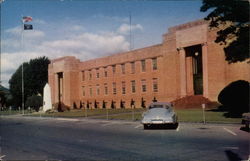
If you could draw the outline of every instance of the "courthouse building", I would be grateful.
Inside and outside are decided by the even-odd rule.
[[[200,95],[212,101],[217,101],[218,95],[223,88],[230,83],[237,80],[250,80],[249,68],[249,64],[245,62],[229,64],[225,60],[225,55],[222,46],[214,42],[216,35],[216,30],[209,29],[208,22],[202,20],[187,23],[169,28],[167,33],[163,35],[163,40],[161,44],[156,45],[144,48],[86,61],[81,62],[80,60],[72,56],[63,57],[51,61],[49,68],[49,83],[52,91],[52,100],[53,104],[62,104],[69,107],[77,106],[78,107],[83,106],[93,108],[129,108],[134,104],[136,108],[149,104],[154,98],[158,101],[173,101],[188,96]]]

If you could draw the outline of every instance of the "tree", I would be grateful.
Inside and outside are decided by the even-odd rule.
[[[219,93],[218,100],[223,106],[223,109],[227,111],[228,111],[227,117],[228,116],[236,116],[241,117],[243,112],[249,112],[249,99],[250,95],[249,92],[250,88],[250,84],[248,81],[242,80],[239,80],[232,82],[229,84]]]
[[[245,0],[203,0],[203,4],[200,9],[200,11],[205,12],[211,9],[212,10],[205,19],[210,21],[210,28],[219,28],[215,42],[220,44],[224,44],[225,58],[228,63],[232,63],[244,61],[249,59],[249,5],[249,1]]]
[[[87,103],[86,108],[89,109],[89,105],[90,107],[89,102],[90,101],[87,101]]]
[[[111,102],[111,109],[114,109],[115,107],[113,99]]]
[[[106,103],[103,99],[102,108],[106,108]]]
[[[132,109],[135,105],[135,101],[132,99],[131,98],[130,106]]]
[[[79,108],[82,109],[83,105],[81,101],[80,100],[80,104]]]
[[[141,101],[141,106],[142,108],[146,108],[145,101],[142,96]]]
[[[39,111],[39,109],[43,104],[43,100],[41,96],[37,95],[33,95],[29,97],[28,96],[26,103],[26,107],[30,107],[37,111]]]
[[[10,105],[10,101],[11,97],[9,90],[1,85],[0,86],[0,110],[1,110],[5,108]]]
[[[24,90],[24,102],[26,101],[29,96],[40,94],[43,94],[43,89],[45,85],[48,81],[48,65],[50,62],[48,58],[46,57],[38,57],[40,58],[32,59],[28,62],[24,62],[23,65],[23,70]],[[17,107],[22,105],[22,65],[20,65],[9,81],[10,87],[10,91],[12,95],[12,101],[13,105]]]

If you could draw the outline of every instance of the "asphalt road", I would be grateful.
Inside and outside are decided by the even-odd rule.
[[[1,149],[0,160],[57,160],[100,160],[131,161],[135,160],[152,161],[156,160],[163,161],[233,161],[246,160],[249,158],[250,140],[250,133],[240,130],[241,125],[217,124],[201,124],[181,123],[177,129],[156,129],[144,130],[139,122],[109,121],[104,120],[82,119],[61,119],[22,117],[1,117],[0,123],[1,143]]]

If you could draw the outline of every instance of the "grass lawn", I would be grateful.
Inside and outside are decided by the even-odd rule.
[[[18,111],[19,110],[7,110],[3,111],[0,111],[0,115],[11,115],[22,114],[22,110]],[[35,111],[28,110],[24,110],[24,113],[26,114],[30,114]]]
[[[179,109],[181,110],[176,110],[176,112],[178,116],[178,120],[181,122],[203,122],[203,113],[202,109]],[[222,115],[227,112],[219,112],[209,111],[205,111],[205,118],[206,122],[213,123],[241,123],[241,118],[226,118],[226,117]]]
[[[108,119],[130,120],[134,119],[135,120],[141,120],[142,118],[142,113],[147,109],[135,109],[134,111],[134,116],[131,109],[89,109],[87,110],[74,110],[62,112],[49,113],[41,114],[41,116],[56,117],[87,117],[103,119],[107,119],[107,113],[108,115]],[[199,122],[197,123],[203,122],[203,113],[202,109],[177,109],[176,112],[177,113],[179,122]],[[241,123],[241,118],[227,118],[222,115],[226,112],[223,112],[205,111],[205,116],[207,124],[208,123]],[[34,114],[29,114],[32,116],[40,116],[40,113],[32,113]]]

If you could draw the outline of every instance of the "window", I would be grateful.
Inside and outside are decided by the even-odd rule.
[[[145,60],[141,60],[141,71],[144,72],[146,71],[146,67]]]
[[[126,86],[125,81],[122,81],[122,94],[126,94]]]
[[[142,92],[146,92],[146,80],[144,78],[142,81],[141,79],[142,91]]]
[[[132,93],[135,93],[136,92],[135,81],[136,80],[132,80],[131,83],[131,89]]]
[[[82,86],[82,95],[85,96],[85,86]]]
[[[157,78],[153,78],[153,92],[158,92],[158,79]]]
[[[92,88],[93,87],[89,86],[89,91],[91,97],[93,94]]]
[[[100,69],[96,69],[96,78],[99,78],[100,77],[99,70]]]
[[[89,80],[93,79],[92,78],[92,74],[90,69],[89,71]]]
[[[131,62],[131,73],[134,74],[135,72],[135,62]]]
[[[153,58],[152,60],[152,64],[153,70],[157,70],[157,58]]]
[[[116,95],[116,83],[114,81],[113,86],[113,94]]]
[[[107,67],[104,67],[104,77],[107,77],[108,76]]]
[[[82,81],[85,81],[85,71],[82,71]]]
[[[125,64],[121,64],[122,75],[123,74],[125,74]]]
[[[108,95],[108,86],[106,82],[104,85],[104,91],[105,95]]]
[[[96,86],[96,94],[99,95],[100,95],[100,85],[98,83]]]
[[[114,75],[116,72],[116,65],[112,65],[112,70]]]

